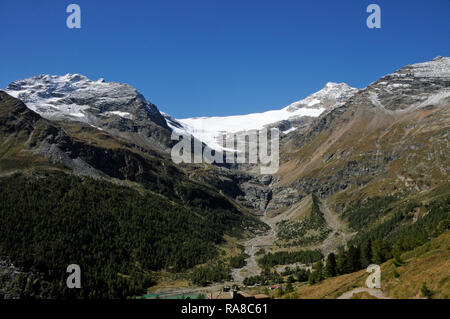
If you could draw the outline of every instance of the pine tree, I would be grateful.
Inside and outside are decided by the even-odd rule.
[[[322,261],[318,261],[320,262],[315,263],[313,267],[314,270],[319,274],[319,278],[323,278],[322,277],[324,266]]]
[[[280,298],[284,295],[284,292],[282,287],[281,287],[277,289],[276,294],[277,297]]]
[[[346,260],[345,251],[343,247],[340,247],[338,251],[337,264],[337,272],[338,274],[342,274],[346,273],[344,271]]]
[[[323,278],[324,267],[322,261],[318,261],[320,262],[315,263],[313,267],[313,271],[311,273],[309,277],[309,282],[311,285],[319,282],[324,279]]]
[[[360,257],[361,268],[367,268],[372,262],[372,242],[370,239],[366,241],[360,246],[360,251],[361,259]]]
[[[357,271],[361,269],[360,256],[360,249],[354,246],[351,246],[348,251],[347,254],[347,259],[346,263],[347,267],[346,266],[348,273],[352,272]]]
[[[327,258],[326,265],[324,271],[324,277],[328,278],[329,277],[333,277],[337,275],[337,268],[336,257],[334,253],[330,253]]]
[[[432,298],[434,294],[434,292],[430,290],[427,286],[425,282],[424,282],[421,288],[421,292],[423,296],[429,299],[433,299]]]
[[[314,285],[314,284],[319,282],[319,277],[317,271],[312,271],[308,279],[308,281],[310,285]]]
[[[391,248],[389,242],[385,241],[386,240],[376,239],[372,244],[372,259],[374,263],[380,264],[392,257]]]
[[[285,293],[290,293],[294,291],[294,290],[293,286],[291,282],[288,282],[285,289]]]

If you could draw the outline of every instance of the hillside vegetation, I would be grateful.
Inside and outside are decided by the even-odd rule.
[[[382,285],[382,289],[384,295],[390,298],[437,298],[446,299],[450,298],[450,231],[447,231],[437,237],[411,251],[401,254],[402,264],[398,265],[393,259],[387,261],[381,264]],[[286,295],[284,298],[337,298],[346,292],[359,287],[365,287],[365,282],[369,274],[364,270],[327,279],[315,285],[302,284],[296,287],[294,292]],[[431,293],[425,297],[422,288],[425,286]],[[366,298],[373,298],[372,296],[365,294],[353,297]]]
[[[240,211],[228,209],[205,209],[188,208],[151,193],[88,178],[82,178],[60,173],[48,173],[28,177],[18,174],[0,179],[0,256],[5,255],[23,266],[44,274],[48,284],[43,288],[39,282],[35,287],[27,287],[28,296],[39,296],[44,293],[58,297],[116,298],[140,294],[154,282],[153,271],[164,269],[175,272],[180,272],[217,257],[216,244],[223,242],[223,235],[241,228],[244,218]],[[79,264],[82,270],[83,289],[68,290],[65,284],[67,276],[66,269],[69,264]]]
[[[303,219],[300,221],[285,219],[277,223],[278,230],[277,235],[281,245],[285,247],[296,246],[304,246],[323,241],[330,232],[330,230],[319,207],[319,198],[313,194],[311,197],[311,206],[306,208],[307,211]]]

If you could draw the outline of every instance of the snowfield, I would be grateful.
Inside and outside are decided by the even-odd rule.
[[[341,105],[345,102],[359,90],[353,88],[344,83],[340,83],[328,82],[324,88],[302,100],[293,103],[279,110],[273,110],[260,113],[253,113],[245,115],[240,115],[220,117],[200,117],[180,119],[174,120],[180,125],[174,125],[173,121],[168,121],[168,125],[178,133],[191,134],[209,146],[214,149],[224,149],[217,141],[223,135],[252,130],[260,130],[268,126],[278,122],[291,120],[306,116],[311,117],[319,117],[325,110],[329,110]],[[294,127],[282,132],[286,134],[296,130]]]
[[[245,115],[222,117],[205,117],[195,118],[179,119],[178,122],[182,124],[185,130],[209,146],[214,149],[222,148],[217,142],[217,138],[221,137],[222,135],[252,130],[258,130],[262,129],[266,126],[277,122],[291,118],[305,116],[317,117],[326,109],[322,108],[315,109],[307,108],[301,108],[293,112],[289,112],[286,108],[279,110],[269,111],[262,113],[256,113]]]

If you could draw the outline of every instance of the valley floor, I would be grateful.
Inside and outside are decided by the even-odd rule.
[[[238,283],[242,283],[246,277],[255,276],[260,274],[261,270],[257,263],[256,258],[256,253],[262,248],[266,249],[270,247],[274,246],[276,239],[276,231],[275,224],[273,220],[267,216],[267,212],[265,212],[264,216],[260,219],[270,227],[270,230],[264,234],[256,236],[248,240],[244,243],[245,253],[250,256],[246,260],[246,264],[244,267],[235,269],[232,270],[232,275],[234,282]]]
[[[235,283],[241,283],[247,277],[255,276],[260,274],[261,270],[256,261],[257,258],[256,253],[262,248],[266,250],[272,250],[276,249],[277,234],[276,233],[276,226],[277,218],[269,217],[266,211],[260,220],[270,226],[270,230],[264,234],[258,235],[249,239],[243,244],[245,248],[245,253],[250,256],[246,260],[246,265],[241,268],[233,269],[232,274]],[[320,249],[326,257],[330,252],[337,251],[338,247],[344,246],[347,242],[354,234],[350,233],[347,226],[336,213],[331,210],[324,200],[320,205],[320,209],[323,213],[326,222],[331,231],[325,240],[318,246],[308,248]],[[284,265],[283,268],[289,265]]]
[[[382,289],[370,289],[365,286],[365,282],[369,274],[364,270],[323,280],[317,284],[299,283],[294,283],[294,292],[285,295],[281,298],[296,299],[399,299],[411,299],[424,298],[422,290],[425,285],[430,290],[432,298],[446,299],[450,298],[450,230],[423,245],[401,255],[402,265],[396,265],[392,259],[381,265],[382,277]],[[233,281],[213,285],[206,287],[196,287],[188,286],[175,288],[163,287],[152,292],[163,294],[167,296],[201,294],[206,295],[219,291],[225,286],[239,285],[242,289],[252,294],[268,292],[269,287],[258,286],[254,287],[243,287],[242,282],[245,277],[259,274],[260,269],[256,262],[255,252],[259,249],[257,245],[267,245],[274,242],[275,237],[274,225],[268,223],[272,228],[268,233],[248,239],[245,252],[250,255],[246,267],[233,270]],[[263,217],[264,222],[271,221],[267,217]],[[272,297],[280,297],[273,292]]]

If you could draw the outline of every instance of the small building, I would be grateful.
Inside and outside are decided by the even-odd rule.
[[[277,285],[273,285],[275,286],[270,286],[270,290],[275,290],[281,288]]]

